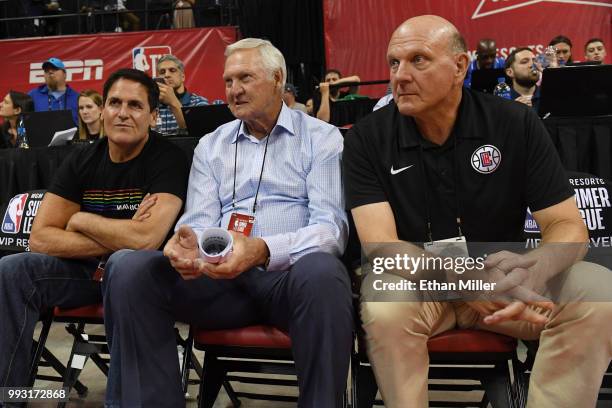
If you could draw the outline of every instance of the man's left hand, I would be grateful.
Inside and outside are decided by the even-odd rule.
[[[494,296],[509,297],[509,301],[499,300],[494,302],[498,310],[484,318],[484,323],[493,324],[508,320],[525,320],[537,324],[546,323],[548,319],[527,307],[532,306],[550,310],[554,308],[553,302],[541,295],[537,286],[536,279],[537,272],[535,267],[537,263],[536,259],[506,251],[502,251],[491,255],[485,260],[485,267],[490,275],[490,279],[496,283]]]
[[[254,238],[246,237],[242,234],[233,231],[229,231],[232,235],[234,240],[232,253],[226,261],[220,264],[211,264],[206,262],[200,258],[195,261],[196,268],[213,279],[232,279],[238,276],[242,273],[254,267],[264,264],[269,255],[269,251],[265,242],[260,238]]]

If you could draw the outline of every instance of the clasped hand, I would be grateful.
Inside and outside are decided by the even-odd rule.
[[[487,324],[495,324],[510,320],[521,320],[540,325],[547,323],[549,318],[528,306],[532,306],[552,311],[554,305],[552,301],[539,294],[536,281],[538,265],[538,260],[525,255],[519,255],[505,250],[491,255],[487,258],[484,264],[490,280],[495,283],[494,300],[479,300],[467,302],[469,306],[476,310],[484,317],[483,321]]]

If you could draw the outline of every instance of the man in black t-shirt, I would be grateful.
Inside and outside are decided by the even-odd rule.
[[[0,260],[0,385],[4,387],[27,386],[33,331],[41,312],[56,306],[70,308],[99,303],[102,299],[99,279],[94,279],[99,260],[120,249],[156,249],[161,247],[185,200],[188,170],[187,160],[182,150],[149,130],[155,124],[159,92],[154,81],[139,70],[125,69],[113,73],[104,85],[104,128],[107,137],[85,147],[78,148],[65,160],[44,198],[35,220],[30,238],[31,252],[8,256]]]
[[[341,77],[341,73],[336,69],[328,69],[326,73],[324,82],[319,84],[320,93],[315,93],[314,98],[314,116],[326,122],[332,123],[332,104],[338,100],[350,94],[357,94],[357,87],[355,86],[350,87],[348,92],[342,92],[340,87],[336,87],[330,88],[330,85],[338,85],[346,83],[360,82],[359,76],[355,75],[347,77]]]
[[[405,21],[392,35],[387,52],[394,102],[358,122],[346,135],[343,159],[347,206],[352,212],[359,237],[372,267],[362,283],[362,319],[367,338],[369,355],[386,407],[427,407],[428,338],[456,327],[493,331],[525,339],[540,339],[540,345],[530,379],[529,407],[594,406],[601,381],[612,355],[612,302],[612,272],[600,266],[583,262],[588,236],[558,156],[541,122],[527,106],[461,88],[469,61],[463,38],[452,24],[438,16],[420,16]],[[520,242],[527,206],[542,229],[543,245],[523,255],[499,251],[479,261],[468,252],[477,242]],[[484,294],[490,297],[468,297],[465,291],[445,291],[431,280],[442,276],[455,285],[466,269],[458,270],[461,261],[481,262],[483,271],[498,287]],[[444,266],[420,267],[444,241],[452,241],[457,252],[444,258]]]

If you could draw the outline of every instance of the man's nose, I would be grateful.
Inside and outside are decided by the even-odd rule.
[[[126,118],[129,116],[128,111],[128,107],[127,103],[123,103],[120,108],[118,114],[118,116],[121,118]]]
[[[229,92],[230,90],[230,94],[234,96],[239,95],[241,92],[242,94],[243,89],[241,85],[235,82],[231,85]]]
[[[396,72],[395,73],[396,80],[401,81],[413,82],[413,75],[411,67],[409,63],[401,62],[400,62]]]

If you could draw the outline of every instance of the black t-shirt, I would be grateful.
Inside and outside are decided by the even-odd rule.
[[[90,145],[81,146],[63,162],[48,191],[80,205],[82,211],[94,213],[104,217],[118,219],[130,219],[135,213],[139,204],[147,193],[170,193],[185,201],[188,173],[188,161],[183,151],[176,145],[151,132],[148,140],[140,154],[135,158],[123,163],[115,163],[110,160],[108,149],[108,138],[103,138]]]
[[[358,122],[346,135],[343,157],[346,202],[349,209],[368,204],[388,201],[393,211],[399,238],[410,242],[422,242],[428,239],[427,219],[431,221],[432,239],[437,240],[458,236],[456,217],[461,217],[462,231],[468,240],[474,242],[521,242],[527,206],[536,211],[554,205],[572,196],[573,192],[565,176],[559,157],[541,121],[527,106],[497,97],[464,89],[456,123],[448,140],[441,147],[422,138],[412,117],[401,115],[393,102]]]

